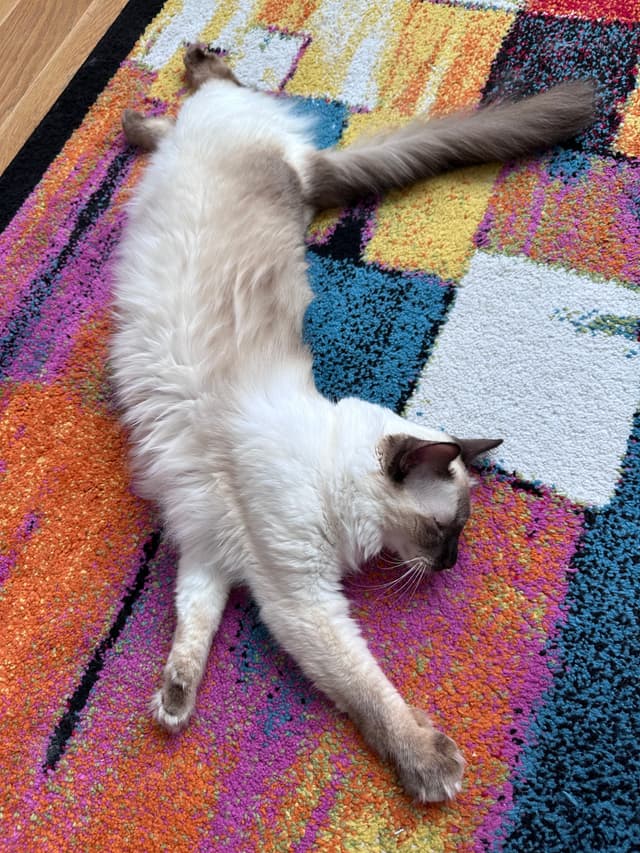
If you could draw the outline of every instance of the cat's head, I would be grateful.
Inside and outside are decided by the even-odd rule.
[[[462,439],[409,422],[388,409],[355,398],[344,398],[336,405],[337,428],[332,440],[333,463],[343,473],[339,488],[333,494],[345,539],[343,553],[348,563],[354,568],[385,550],[396,552],[402,562],[422,573],[450,568],[456,563],[459,536],[470,514],[472,478],[467,467],[474,458],[501,444],[501,439]]]
[[[382,484],[383,521],[383,545],[398,554],[403,563],[423,571],[437,571],[453,567],[457,560],[459,538],[470,513],[470,492],[472,481],[467,469],[468,464],[477,456],[499,445],[502,439],[458,439],[445,434],[432,434],[429,438],[394,432],[383,437],[377,448]]]

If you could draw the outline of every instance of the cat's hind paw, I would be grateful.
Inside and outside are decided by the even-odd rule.
[[[174,123],[171,118],[163,116],[147,116],[130,109],[124,109],[122,116],[122,125],[124,134],[129,144],[139,147],[147,151],[154,151],[162,139],[172,128]]]
[[[241,85],[230,68],[217,52],[208,45],[200,43],[186,44],[184,56],[185,76],[190,89],[196,90],[204,83],[212,79],[220,79],[227,80],[237,85]]]

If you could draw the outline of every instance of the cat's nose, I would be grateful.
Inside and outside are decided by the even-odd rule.
[[[440,571],[451,568],[454,566],[457,561],[458,555],[458,544],[456,540],[450,540],[445,545],[435,566],[436,571]]]

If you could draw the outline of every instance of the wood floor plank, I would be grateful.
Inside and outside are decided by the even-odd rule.
[[[2,11],[9,8],[13,0],[0,0],[0,131],[0,173],[4,170],[113,21],[126,4],[126,0],[26,0],[18,0],[2,21]]]
[[[16,6],[20,4],[21,0],[0,0],[0,27],[6,19],[12,13]]]
[[[0,42],[2,49],[1,71],[4,82],[0,96],[0,115],[4,115],[15,107],[31,81],[35,79],[50,56],[66,39],[90,4],[90,0],[46,0],[45,4],[36,0],[22,0],[11,12],[0,26]]]

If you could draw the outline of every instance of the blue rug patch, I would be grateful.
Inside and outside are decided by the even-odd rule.
[[[349,109],[341,102],[318,98],[307,98],[299,96],[292,96],[288,98],[292,104],[296,113],[314,119],[313,130],[313,142],[319,148],[326,148],[334,145],[339,141],[349,114]]]
[[[310,280],[317,297],[308,309],[305,324],[305,339],[313,351],[315,379],[319,390],[332,400],[353,395],[397,410],[408,396],[427,358],[453,292],[452,288],[435,276],[398,274],[381,270],[377,267],[323,257],[308,251]]]
[[[548,853],[628,853],[640,849],[640,763],[637,759],[637,745],[640,738],[640,685],[637,677],[640,652],[640,418],[638,414],[623,468],[623,478],[612,502],[604,510],[586,515],[586,529],[571,566],[576,570],[569,587],[567,622],[553,651],[562,662],[531,731],[533,746],[524,753],[521,771],[523,780],[514,784],[515,807],[507,823],[508,841],[494,848],[510,853],[537,851]]]

